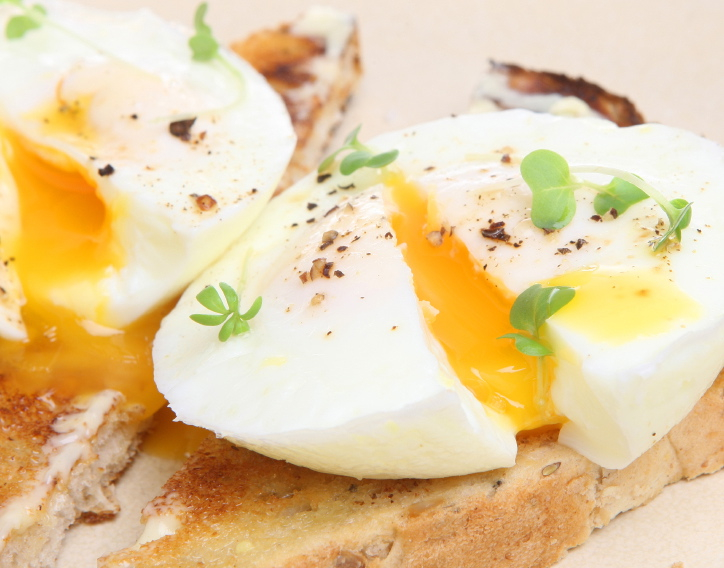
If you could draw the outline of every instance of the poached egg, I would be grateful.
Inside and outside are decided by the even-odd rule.
[[[6,364],[2,371],[25,389],[58,388],[72,392],[110,387],[124,391],[135,402],[144,402],[151,411],[163,403],[151,380],[150,343],[163,311],[201,270],[218,258],[260,211],[272,194],[294,149],[295,138],[285,105],[263,78],[241,59],[222,48],[219,57],[207,62],[194,61],[188,43],[191,31],[165,22],[146,10],[117,14],[52,0],[42,3],[47,13],[40,25],[18,38],[0,37],[0,74],[8,79],[0,83],[0,296],[0,357]],[[11,3],[0,5],[0,30],[23,12]]]
[[[361,169],[351,175],[311,175],[271,202],[261,216],[224,257],[191,285],[162,325],[154,346],[155,381],[180,420],[215,431],[218,435],[268,455],[325,472],[362,477],[437,477],[463,474],[514,465],[517,431],[560,424],[560,441],[606,468],[623,468],[668,432],[693,406],[724,366],[724,229],[719,218],[724,206],[724,149],[685,131],[652,124],[622,128],[600,119],[569,119],[514,110],[499,113],[453,117],[378,137],[368,144],[376,150],[399,149],[399,159],[383,170]],[[662,226],[663,211],[649,198],[618,215],[594,215],[592,189],[579,189],[577,213],[569,226],[550,233],[534,227],[530,219],[531,193],[519,173],[519,163],[526,154],[541,147],[557,151],[573,165],[596,164],[634,172],[669,198],[693,201],[693,219],[681,242],[656,255],[649,244]],[[552,379],[544,407],[537,403],[537,359],[517,352],[512,342],[499,336],[515,331],[507,320],[515,297],[535,283],[572,286],[576,297],[544,324],[540,331],[555,353],[543,362]],[[204,311],[194,298],[205,286],[228,282],[240,292],[242,312],[260,294],[264,302],[248,333],[220,343],[214,329],[195,324],[188,315]],[[606,176],[585,176],[587,180],[605,184]]]

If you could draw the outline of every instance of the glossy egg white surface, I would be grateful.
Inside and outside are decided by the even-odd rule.
[[[437,309],[417,297],[411,270],[390,220],[399,206],[390,197],[391,172],[428,194],[430,216],[465,245],[474,265],[500,287],[500,294],[515,297],[534,283],[574,285],[577,297],[544,325],[541,333],[554,351],[550,400],[563,425],[559,439],[604,467],[623,468],[660,438],[692,408],[724,364],[724,269],[720,262],[724,233],[718,212],[724,208],[724,151],[716,144],[680,130],[653,124],[622,129],[604,120],[561,118],[521,111],[452,117],[376,138],[368,144],[379,151],[397,148],[401,154],[387,172],[363,169],[350,176],[310,176],[274,200],[231,250],[190,286],[163,324],[153,348],[157,384],[180,419],[266,454],[323,471],[361,477],[439,477],[486,470],[514,464],[516,423],[506,411],[483,404],[462,384],[429,325]],[[576,191],[578,210],[570,226],[548,234],[530,222],[530,192],[518,173],[521,158],[540,147],[560,152],[572,165],[593,164],[619,168],[639,175],[670,199],[681,197],[693,202],[693,219],[680,244],[654,255],[649,244],[664,214],[652,200],[642,201],[617,217],[593,218],[592,190]],[[206,312],[194,298],[205,286],[227,281],[240,291],[242,311],[260,294],[264,302],[248,333],[219,343],[216,330],[190,321],[189,314]],[[508,241],[490,241],[480,231],[504,219]],[[605,176],[579,175],[603,183]]]

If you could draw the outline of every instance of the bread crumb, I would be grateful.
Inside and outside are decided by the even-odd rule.
[[[685,566],[683,562],[679,561],[674,563],[671,565],[671,568],[685,568]]]

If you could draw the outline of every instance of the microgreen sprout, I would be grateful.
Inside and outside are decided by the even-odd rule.
[[[575,295],[575,291],[572,287],[560,286],[544,287],[539,284],[534,284],[519,295],[512,306],[509,318],[513,327],[526,333],[510,333],[500,337],[514,339],[516,348],[524,354],[535,356],[544,356],[553,354],[551,349],[541,341],[539,334],[540,328],[545,322],[549,318],[572,300]]]
[[[221,109],[201,113],[178,115],[171,118],[178,120],[227,109],[234,106],[243,100],[245,91],[245,82],[242,74],[223,54],[219,48],[220,44],[214,36],[211,28],[205,21],[208,5],[205,1],[198,5],[194,15],[194,27],[195,33],[188,42],[194,61],[210,63],[215,61],[224,68],[226,72],[234,78],[239,87],[239,93],[236,99]]]
[[[647,198],[652,198],[662,209],[668,218],[669,226],[666,232],[658,238],[652,241],[652,249],[656,252],[664,248],[671,238],[681,242],[681,231],[689,225],[691,218],[691,204],[683,199],[668,200],[657,190],[638,176],[626,171],[606,166],[582,165],[571,167],[563,157],[550,150],[542,149],[531,152],[521,162],[521,174],[533,194],[531,213],[531,218],[535,226],[547,230],[555,230],[565,227],[572,219],[576,210],[574,191],[583,187],[591,188],[598,193],[594,200],[594,209],[599,216],[614,209],[618,215],[623,213],[632,205]],[[603,174],[613,176],[612,180],[604,186],[576,178],[573,173]]]
[[[194,60],[201,61],[209,61],[218,55],[219,46],[218,41],[214,38],[210,26],[204,21],[208,7],[208,4],[204,2],[197,7],[194,18],[195,35],[189,39],[189,45],[192,51],[192,56]]]
[[[156,120],[174,122],[197,117],[201,115],[216,113],[232,107],[238,104],[244,99],[245,89],[245,82],[242,74],[222,53],[209,25],[204,21],[208,7],[207,3],[202,3],[197,8],[194,18],[195,35],[188,39],[192,57],[195,61],[204,62],[216,61],[239,84],[238,95],[231,103],[221,108],[212,109],[201,112],[186,112],[157,118]],[[10,4],[19,9],[22,13],[12,17],[8,20],[5,30],[5,34],[8,39],[16,40],[25,36],[27,32],[45,25],[54,29],[70,37],[109,58],[125,64],[130,64],[68,28],[59,24],[48,17],[45,8],[38,4],[31,6],[26,6],[22,0],[0,0],[0,4]]]
[[[5,3],[12,4],[22,10],[22,14],[11,17],[7,22],[5,30],[6,39],[16,39],[21,38],[29,31],[40,27],[45,21],[46,10],[43,6],[36,4],[30,7],[24,6],[20,0],[0,0],[0,4]]]
[[[218,335],[220,341],[225,342],[233,335],[238,335],[248,332],[250,328],[248,321],[257,315],[261,307],[262,301],[261,296],[257,297],[248,310],[244,314],[239,314],[239,298],[235,290],[228,284],[220,281],[219,285],[226,300],[226,306],[215,286],[206,286],[196,297],[200,304],[215,314],[194,314],[189,317],[196,323],[207,326],[222,326]]]
[[[509,317],[511,325],[524,333],[508,333],[498,338],[509,338],[514,340],[516,349],[524,354],[537,357],[537,393],[536,402],[539,407],[543,408],[546,402],[545,395],[548,391],[549,382],[542,357],[553,355],[553,350],[540,338],[540,328],[550,317],[570,302],[575,297],[575,291],[572,287],[560,286],[544,287],[539,284],[534,284],[519,295],[513,304]]]
[[[47,11],[42,5],[38,4],[27,6],[20,0],[0,0],[0,4],[11,4],[20,10],[23,13],[12,17],[7,21],[5,32],[6,39],[17,40],[22,38],[30,31],[45,26],[52,28],[108,57],[121,61],[119,58],[108,52],[71,30],[55,22],[47,16]]]
[[[357,137],[362,125],[355,128],[345,139],[342,146],[324,159],[318,168],[318,172],[322,173],[331,169],[338,154],[345,151],[352,151],[341,160],[339,167],[340,173],[347,176],[364,167],[375,168],[382,168],[392,163],[399,156],[399,151],[395,149],[376,154],[367,146],[361,143]]]

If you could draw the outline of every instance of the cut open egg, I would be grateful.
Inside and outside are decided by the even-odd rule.
[[[223,61],[195,62],[188,45],[189,31],[164,22],[147,11],[112,13],[50,0],[42,4],[47,10],[44,23],[18,38],[0,38],[0,73],[8,79],[0,83],[0,255],[4,264],[0,276],[0,353],[4,374],[26,390],[51,388],[72,394],[110,387],[123,391],[133,402],[143,402],[151,412],[164,402],[151,382],[150,344],[161,317],[189,281],[216,259],[257,215],[275,189],[294,148],[295,138],[284,103],[260,75],[234,54],[221,50]],[[0,29],[20,13],[21,8],[6,2],[0,9]]]
[[[606,468],[622,468],[651,446],[691,409],[724,365],[724,269],[718,261],[724,242],[724,231],[717,212],[724,209],[724,151],[715,144],[688,133],[654,124],[621,129],[603,120],[559,118],[520,110],[494,114],[454,117],[374,138],[369,145],[377,151],[399,149],[399,158],[383,170],[361,169],[351,175],[311,175],[274,200],[234,247],[189,287],[158,333],[153,351],[157,384],[180,419],[268,455],[322,471],[360,477],[434,477],[456,475],[513,465],[516,457],[516,432],[547,426],[560,427],[560,440]],[[521,158],[539,148],[553,149],[574,164],[598,164],[634,172],[671,199],[683,198],[694,203],[693,218],[681,241],[656,254],[649,245],[661,228],[663,213],[652,199],[641,201],[620,215],[595,215],[592,188],[577,191],[577,212],[570,225],[553,232],[536,228],[530,220],[531,193],[519,173]],[[508,319],[515,297],[534,284],[572,286],[577,296],[544,324],[540,331],[554,354],[543,359],[521,354],[504,334],[515,331]],[[260,294],[264,302],[248,333],[219,343],[216,330],[195,324],[188,316],[203,310],[194,298],[204,287],[229,282],[247,305]],[[541,393],[541,373],[550,379]]]

